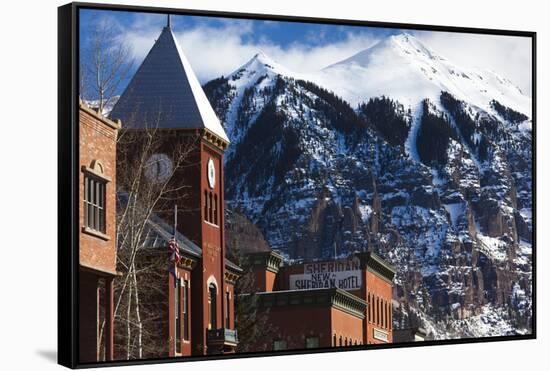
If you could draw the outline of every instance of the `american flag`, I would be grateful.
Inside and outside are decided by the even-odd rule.
[[[168,248],[172,251],[171,260],[176,262],[177,265],[180,261],[180,257],[179,244],[178,244],[176,239],[172,237],[168,243]]]

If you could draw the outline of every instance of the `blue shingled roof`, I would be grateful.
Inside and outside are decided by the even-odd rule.
[[[149,241],[145,245],[151,248],[167,248],[168,242],[170,239],[174,237],[174,228],[163,221],[160,217],[153,213],[147,222],[147,225],[152,233],[147,234]],[[202,257],[202,249],[178,231],[176,229],[176,239],[180,247],[180,250],[196,257]]]
[[[111,112],[110,119],[121,119],[125,127],[131,128],[194,129],[206,128],[224,140],[230,142],[221,124],[207,98],[187,59],[178,44],[170,28],[165,27]]]

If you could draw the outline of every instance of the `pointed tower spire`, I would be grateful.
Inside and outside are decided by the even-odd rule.
[[[169,14],[167,14],[167,26],[165,27],[170,28],[171,28],[171,15]]]
[[[170,26],[170,15],[167,16],[167,23],[160,35],[110,113],[110,117],[120,119],[124,122],[127,128],[142,129],[152,128],[167,129],[207,129],[228,145],[229,140],[221,123],[209,102],[189,62],[178,44]]]

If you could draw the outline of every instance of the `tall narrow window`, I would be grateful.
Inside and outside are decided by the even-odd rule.
[[[391,330],[392,328],[392,302],[390,301],[388,305],[388,330]]]
[[[213,211],[214,217],[213,223],[217,225],[218,225],[218,199],[217,195],[214,195]]]
[[[380,326],[382,327],[386,327],[386,312],[384,309],[384,304],[385,304],[383,299],[381,299],[380,302],[380,312],[382,315],[380,321]]]
[[[106,232],[105,213],[105,194],[106,182],[90,175],[85,175],[84,180],[84,226],[87,228],[104,233]]]
[[[208,221],[208,201],[207,203],[208,198],[208,194],[206,190],[204,192],[204,220]]]
[[[380,325],[380,316],[379,303],[379,299],[380,298],[376,297],[375,316],[375,321],[376,325]]]
[[[189,341],[189,285],[187,280],[184,281],[183,292],[183,319],[182,317],[183,323],[183,339],[187,341],[188,339]]]
[[[174,293],[174,297],[175,329],[175,352],[180,354],[181,350],[181,302],[180,297],[181,287],[181,283],[180,279],[176,279],[176,283]]]
[[[214,284],[210,284],[209,287],[208,295],[209,313],[209,328],[212,329],[216,329],[217,327],[217,311],[216,307],[217,305],[216,301],[217,291],[216,287]]]
[[[385,301],[384,308],[385,317],[384,326],[386,328],[388,328],[388,305],[387,301]]]
[[[213,221],[213,214],[212,216],[213,209],[213,205],[212,192],[210,192],[209,195],[209,210],[208,208],[209,216],[208,221],[211,222]]]
[[[226,308],[225,313],[225,327],[229,329],[230,327],[231,329],[230,316],[230,293],[228,292],[226,292],[225,304]]]
[[[372,296],[369,292],[368,295],[368,321],[372,321],[372,300],[371,298]]]

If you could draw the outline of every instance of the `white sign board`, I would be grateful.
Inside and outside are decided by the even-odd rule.
[[[361,288],[362,282],[362,278],[360,264],[356,258],[351,260],[339,260],[324,262],[317,262],[304,264],[304,272],[300,274],[294,274],[289,276],[289,288],[302,290],[305,289],[331,288],[339,288],[345,290],[357,290]]]
[[[373,337],[376,339],[387,343],[388,341],[388,332],[375,328],[373,330]]]

